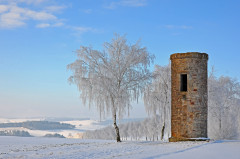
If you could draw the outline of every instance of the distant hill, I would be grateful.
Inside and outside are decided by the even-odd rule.
[[[43,137],[57,138],[66,138],[64,136],[56,133],[54,134],[47,134]]]
[[[0,123],[0,128],[4,128],[17,127],[21,127],[26,128],[32,130],[54,130],[65,129],[63,130],[68,129],[74,129],[75,127],[74,125],[63,123],[56,122],[42,121],[25,121],[27,122],[13,123]]]
[[[77,118],[63,117],[47,117],[46,116],[45,121],[58,122],[65,121],[69,121],[80,120],[78,121],[86,120],[90,120],[90,118]]]
[[[0,136],[13,136],[28,137],[32,137],[27,131],[13,130],[6,130],[4,131],[0,131]]]

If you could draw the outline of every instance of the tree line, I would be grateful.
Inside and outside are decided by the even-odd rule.
[[[65,129],[74,129],[75,127],[74,125],[63,123],[57,122],[41,121],[25,121],[27,122],[13,123],[0,123],[0,128],[15,127],[21,127],[26,128],[32,130],[48,130]]]
[[[170,73],[170,66],[157,66],[155,69],[155,79],[151,85],[149,85],[144,97],[146,110],[152,118],[148,118],[143,121],[139,122],[132,122],[119,125],[122,140],[149,140],[153,141],[160,140],[168,140],[171,134],[170,121],[171,120],[170,115],[171,104],[170,99],[171,92],[170,86],[171,82]],[[214,70],[212,70],[209,75],[208,80],[208,135],[210,139],[240,139],[240,83],[235,79],[228,76],[223,76],[217,77],[214,72]],[[114,139],[116,135],[112,126],[108,126],[108,127],[101,129],[93,131],[86,131],[82,138],[101,139]]]
[[[162,66],[156,65],[153,74],[149,69],[154,60],[154,55],[150,54],[146,47],[142,47],[139,41],[134,44],[128,44],[125,36],[116,35],[111,42],[107,42],[103,44],[104,48],[101,52],[90,47],[82,46],[76,51],[77,59],[66,67],[74,73],[69,78],[69,82],[76,85],[80,93],[80,97],[83,103],[91,108],[95,106],[101,116],[112,115],[113,125],[115,132],[115,138],[117,142],[121,141],[120,131],[122,134],[126,133],[120,129],[117,120],[122,118],[130,110],[132,101],[138,101],[140,97],[143,97],[145,108],[149,115],[155,120],[160,120],[157,126],[152,122],[154,128],[150,133],[156,132],[160,133],[161,139],[170,137],[170,113],[171,87],[170,66]],[[240,90],[238,81],[226,76],[216,77],[212,71],[209,77],[209,91],[209,107],[208,126],[210,138],[234,138],[239,136],[239,125],[240,121],[239,116],[239,108]],[[111,127],[95,131],[97,135],[85,135],[88,136],[98,136],[102,139],[100,132],[108,134],[107,138],[111,138],[112,131]],[[136,123],[131,126],[137,134],[139,127],[139,123]],[[123,135],[131,138],[139,138],[143,133],[137,137],[130,135]],[[90,134],[93,132],[88,132],[85,134]],[[156,137],[150,137],[153,139]]]
[[[30,133],[26,131],[14,130],[3,130],[5,131],[0,131],[0,136],[13,136],[28,137],[33,137],[29,134]]]
[[[132,122],[121,124],[119,126],[121,136],[121,140],[144,140],[148,141],[167,140],[163,138],[162,131],[162,127],[161,120],[160,116],[157,116],[153,118],[147,118],[142,121],[136,122]],[[104,128],[91,131],[87,131],[83,134],[83,138],[86,139],[104,139],[113,140],[117,137],[116,136],[113,126],[109,126]]]

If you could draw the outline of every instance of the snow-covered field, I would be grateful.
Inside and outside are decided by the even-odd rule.
[[[18,118],[14,119],[0,118],[0,123],[15,123],[29,121],[42,121],[45,119],[43,118],[36,118],[26,119],[28,118],[20,119],[16,119]]]
[[[155,158],[168,159],[235,159],[240,159],[240,141],[221,141],[199,142],[186,142],[170,143],[156,142],[130,141],[118,143],[114,141],[102,140],[91,140],[69,139],[46,138],[36,137],[0,137],[0,158],[46,158],[60,158],[64,159],[69,158],[73,159],[90,158],[94,158],[98,159],[104,158],[108,159],[117,158],[125,159],[128,158],[135,159],[133,158],[151,159]]]

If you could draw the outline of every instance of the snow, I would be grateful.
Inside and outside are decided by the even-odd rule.
[[[91,158],[95,159],[104,158],[116,158],[125,159],[129,158],[134,159],[134,158],[151,159],[155,158],[168,159],[186,159],[190,158],[199,159],[206,159],[210,158],[219,159],[224,159],[228,158],[235,159],[239,159],[240,153],[240,141],[235,140],[231,141],[227,141],[221,140],[222,141],[199,142],[185,142],[169,143],[165,142],[135,141],[127,141],[119,143],[115,141],[109,140],[91,140],[69,139],[46,138],[36,137],[0,137],[0,158],[58,158],[62,159],[67,158]]]
[[[64,123],[68,124],[75,125],[76,129],[87,131],[85,130],[94,130],[99,129],[104,127],[106,126],[100,125],[96,125],[100,123],[99,121],[93,120],[73,120],[71,121],[63,121],[60,123]]]
[[[18,118],[14,119],[2,118],[0,118],[0,123],[17,123],[29,121],[42,121],[45,119],[43,118],[25,118],[19,119],[21,118],[17,119]]]
[[[75,129],[61,130],[31,130],[26,128],[20,127],[14,127],[4,128],[0,128],[0,131],[9,130],[15,130],[26,131],[30,133],[30,135],[38,137],[41,137],[47,134],[53,134],[57,133],[67,138],[82,138],[83,131],[84,132],[90,130],[94,130],[103,128],[109,125],[105,124],[101,124],[101,122],[96,120],[70,120],[68,121],[60,121],[60,123],[64,123],[74,125],[76,126]],[[12,119],[0,118],[0,123],[15,123],[29,121],[41,121],[45,120],[44,118],[40,119],[31,118],[27,119]]]

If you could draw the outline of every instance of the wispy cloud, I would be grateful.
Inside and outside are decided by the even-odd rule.
[[[147,0],[120,0],[112,2],[111,3],[105,6],[105,8],[110,9],[114,9],[118,7],[118,6],[133,7],[139,7],[146,6],[147,4]]]
[[[18,13],[12,12],[8,12],[10,13],[6,13],[0,16],[0,28],[10,28],[19,27],[25,25],[25,21],[24,23],[25,18],[23,17]]]
[[[78,36],[84,34],[82,33],[93,32],[99,32],[97,29],[90,27],[74,26],[69,26],[67,27],[75,32],[74,34]]]
[[[44,9],[38,10],[31,9],[28,5],[24,7],[20,6],[19,7],[19,3],[33,4],[38,4],[43,2],[46,0],[20,0],[16,2],[13,0],[15,2],[8,3],[4,0],[0,0],[0,2],[5,3],[1,5],[0,6],[0,28],[5,28],[5,29],[21,27],[22,26],[27,25],[27,22],[31,20],[36,22],[38,28],[46,28],[46,25],[42,25],[42,24],[46,24],[60,26],[58,25],[63,22],[53,13],[64,8],[63,7],[57,6],[53,6],[45,7]]]
[[[48,1],[46,0],[18,0],[18,2],[20,2],[30,4],[38,4]]]
[[[0,0],[0,3],[24,3],[30,5],[30,4],[37,5],[38,5],[44,2],[47,2],[49,0]]]
[[[83,12],[87,14],[91,14],[92,13],[92,9],[86,9],[81,11],[83,11]]]
[[[45,10],[49,12],[59,12],[66,8],[66,6],[65,6],[51,5],[53,6],[49,6],[45,7]]]
[[[34,22],[35,28],[43,29],[57,27],[62,27],[69,30],[73,31],[74,35],[79,36],[80,36],[85,33],[90,32],[94,33],[99,32],[97,29],[91,27],[73,26],[66,23],[65,24],[66,20],[59,18],[57,13],[61,12],[63,9],[67,8],[66,6],[62,6],[56,5],[58,3],[48,3],[48,1],[54,2],[54,0],[4,0],[0,0],[0,29],[8,29],[17,28],[21,27],[26,26],[30,23],[28,22]],[[83,11],[88,14],[89,14],[93,11],[90,9],[86,10]]]
[[[64,26],[64,23],[60,22],[59,22],[52,24],[53,27],[57,27]]]
[[[59,27],[64,26],[64,23],[60,22],[58,23],[52,23],[54,24],[48,23],[41,23],[36,25],[36,28],[44,28],[55,27]]]
[[[7,11],[8,9],[9,8],[5,5],[0,5],[0,14]]]
[[[184,25],[164,25],[163,27],[167,28],[168,29],[192,29],[193,27],[192,26]]]
[[[50,24],[46,23],[40,23],[42,24],[37,24],[36,27],[39,28],[45,28],[50,27]]]

